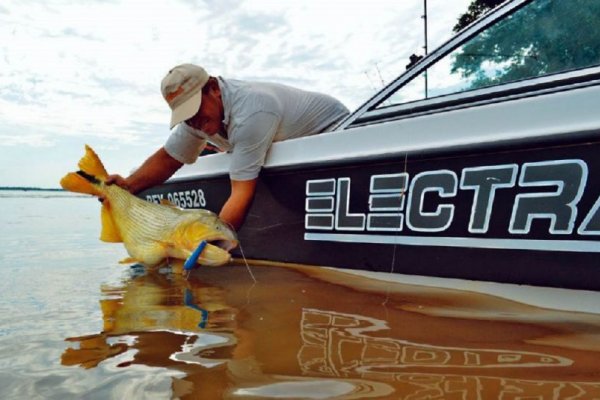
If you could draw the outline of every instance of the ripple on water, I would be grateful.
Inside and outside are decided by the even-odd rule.
[[[254,284],[243,266],[217,269],[204,269],[194,272],[188,281],[177,275],[146,272],[133,275],[120,286],[105,287],[101,307],[104,321],[102,333],[72,339],[72,347],[63,354],[63,363],[114,372],[142,366],[164,368],[182,374],[172,380],[172,389],[177,396],[188,394],[208,398],[236,397],[279,398],[361,398],[394,396],[410,397],[424,390],[434,390],[443,394],[458,381],[466,380],[486,398],[494,397],[511,388],[539,388],[544,394],[557,385],[565,388],[558,395],[565,396],[572,392],[591,393],[600,382],[594,378],[598,371],[596,350],[589,342],[596,338],[588,332],[600,332],[599,315],[575,314],[542,309],[485,295],[446,289],[418,287],[365,280],[334,271],[269,267],[252,267],[259,283]],[[585,348],[569,348],[559,341],[578,331],[589,333]],[[548,346],[542,341],[534,342],[531,338],[545,338],[553,344]],[[435,315],[438,310],[447,311],[441,316]]]

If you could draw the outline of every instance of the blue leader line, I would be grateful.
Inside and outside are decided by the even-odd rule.
[[[189,271],[194,268],[194,267],[197,263],[197,261],[207,244],[206,240],[203,240],[194,251],[189,258],[185,261],[184,266],[184,270]]]

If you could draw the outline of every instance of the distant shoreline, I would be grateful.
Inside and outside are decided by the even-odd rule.
[[[64,192],[64,189],[60,188],[48,188],[28,187],[0,187],[0,191],[43,191],[60,192]]]

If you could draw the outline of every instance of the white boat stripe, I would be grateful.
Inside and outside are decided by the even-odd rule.
[[[572,240],[556,240],[552,239],[546,240],[521,239],[513,238],[509,239],[495,238],[438,237],[410,236],[394,235],[350,234],[320,233],[305,233],[304,239],[312,241],[322,241],[356,243],[389,244],[394,244],[416,246],[464,247],[498,249],[523,250],[532,250],[554,252],[558,251],[571,252],[583,252],[600,253],[600,241]]]

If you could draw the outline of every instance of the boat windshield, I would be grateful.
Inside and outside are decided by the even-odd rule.
[[[379,108],[492,86],[599,65],[600,61],[600,0],[535,0],[480,32],[438,61],[380,103]]]

